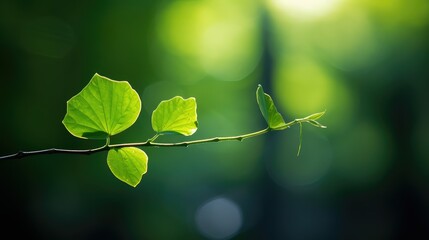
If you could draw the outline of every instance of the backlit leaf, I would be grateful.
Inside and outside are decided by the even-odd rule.
[[[325,114],[325,111],[321,112],[312,114],[311,115],[306,117],[306,119],[315,120],[319,119],[321,117]]]
[[[285,128],[286,124],[281,114],[278,112],[276,107],[273,102],[272,98],[268,94],[264,93],[263,89],[261,85],[259,85],[256,92],[257,103],[258,103],[260,110],[267,123],[269,127],[270,128],[274,130],[280,130]]]
[[[120,180],[130,185],[131,186],[135,187],[139,184],[141,180],[143,175],[147,172],[147,167],[148,157],[144,151],[138,148],[134,147],[125,147],[119,148],[110,149],[108,153],[107,162],[110,169],[113,174]]]
[[[193,134],[198,128],[196,108],[197,108],[196,101],[193,97],[184,100],[181,96],[177,96],[169,100],[165,100],[160,103],[157,108],[153,111],[152,118],[152,126],[155,132],[159,134],[168,133],[176,133],[181,134],[185,136],[189,136]]]
[[[67,130],[73,135],[80,138],[101,139],[120,133],[132,125],[137,119],[140,113],[141,107],[141,101],[139,96],[127,81],[116,81],[100,75],[96,73],[84,89],[67,102],[67,112],[63,120],[63,123]]]

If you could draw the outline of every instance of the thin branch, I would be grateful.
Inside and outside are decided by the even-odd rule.
[[[271,131],[271,129],[267,128],[256,132],[236,136],[226,137],[216,137],[198,140],[188,141],[173,143],[165,143],[153,142],[149,140],[145,142],[139,143],[129,143],[109,145],[110,148],[127,147],[187,147],[191,145],[214,142],[231,141],[241,141],[245,139],[261,135]]]
[[[110,149],[109,145],[110,141],[110,137],[106,138],[106,144],[102,146],[97,148],[89,149],[63,149],[53,148],[40,150],[28,151],[20,151],[16,153],[8,155],[2,156],[0,156],[0,160],[13,159],[20,159],[25,157],[38,155],[53,154],[65,153],[68,154],[74,154],[87,155],[103,151]]]
[[[276,129],[267,128],[254,132],[235,136],[223,137],[216,137],[204,139],[180,142],[172,143],[166,143],[154,142],[160,135],[158,134],[144,142],[132,143],[114,144],[110,144],[110,138],[106,138],[106,144],[101,147],[90,149],[84,149],[80,150],[72,149],[61,149],[55,148],[39,150],[29,151],[20,151],[16,153],[4,156],[0,156],[0,160],[13,159],[20,159],[26,157],[38,155],[53,154],[61,154],[59,153],[67,154],[88,155],[99,152],[108,150],[113,148],[128,147],[186,147],[192,145],[215,142],[232,141],[241,141],[245,139],[254,137],[265,134],[273,130],[284,130],[296,124],[301,124],[307,122],[316,125],[314,122],[318,123],[321,127],[325,127],[315,121],[307,117],[307,118],[296,119],[284,125],[280,128]]]
[[[73,149],[61,149],[55,148],[39,150],[31,151],[20,151],[16,153],[8,155],[2,156],[1,155],[0,160],[13,159],[20,159],[25,157],[38,155],[53,154],[65,153],[70,154],[76,154],[87,155],[98,152],[107,150],[110,147],[103,146],[103,147],[92,149],[77,150]]]
[[[186,147],[192,145],[213,142],[230,141],[234,140],[241,141],[245,139],[267,133],[271,129],[267,128],[262,130],[252,133],[229,137],[217,137],[198,140],[189,141],[173,143],[165,143],[153,142],[153,140],[159,136],[158,134],[144,142],[132,143],[117,144],[107,145],[108,141],[104,146],[98,148],[77,150],[75,149],[61,149],[55,148],[39,150],[31,151],[20,151],[14,154],[0,156],[0,160],[13,159],[20,159],[26,157],[38,155],[51,154],[69,154],[88,155],[99,152],[108,150],[113,148],[128,147]]]

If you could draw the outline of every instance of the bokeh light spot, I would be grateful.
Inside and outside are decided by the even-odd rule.
[[[324,16],[332,12],[339,4],[342,0],[271,0],[272,6],[287,13],[290,16],[299,19],[306,19],[319,17]]]
[[[278,68],[275,78],[275,88],[276,94],[281,100],[280,104],[284,106],[289,111],[300,115],[325,110],[327,106],[332,107],[329,103],[330,97],[334,94],[333,89],[332,77],[328,75],[325,71],[314,62],[306,57],[297,56],[289,59],[288,61],[281,63],[282,66]]]
[[[244,7],[237,2],[225,1],[208,1],[188,2],[177,2],[169,5],[159,17],[157,29],[159,34],[160,41],[167,52],[178,59],[174,64],[180,65],[183,62],[189,65],[194,65],[190,69],[194,68],[203,72],[208,76],[216,80],[227,81],[235,81],[242,80],[252,72],[256,67],[260,57],[259,39],[258,18],[255,18],[255,4],[248,4]],[[168,68],[173,69],[178,68],[176,66]],[[192,75],[192,71],[188,74]]]
[[[369,68],[382,60],[382,53],[385,52],[386,43],[382,41],[377,34],[375,27],[371,23],[369,15],[361,10],[352,8],[354,9],[337,15],[317,24],[317,27],[311,28],[311,32],[319,37],[310,39],[310,44],[314,45],[320,55],[334,66],[345,71],[349,71]]]
[[[218,197],[204,204],[197,210],[195,218],[198,229],[204,236],[210,239],[229,239],[238,233],[242,225],[242,215],[241,210],[237,204],[230,200],[222,197]]]
[[[291,55],[285,60],[281,61],[275,75],[274,89],[276,98],[281,111],[293,114],[293,116],[287,115],[285,117],[296,118],[306,116],[312,113],[326,110],[328,114],[322,118],[322,123],[329,125],[335,125],[335,129],[339,129],[347,124],[353,114],[354,104],[351,93],[341,81],[318,63],[307,56],[297,56]]]

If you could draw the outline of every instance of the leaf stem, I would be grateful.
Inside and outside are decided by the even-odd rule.
[[[146,142],[152,142],[157,139],[160,135],[159,133],[156,133],[153,137],[147,140]]]
[[[299,145],[297,153],[297,158],[300,154],[300,153],[302,145],[302,124],[300,121],[299,124],[300,130],[299,135],[300,133],[299,138]]]

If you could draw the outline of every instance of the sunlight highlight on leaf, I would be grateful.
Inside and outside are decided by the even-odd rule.
[[[198,126],[196,109],[197,107],[195,98],[192,97],[184,100],[181,96],[177,96],[169,100],[165,100],[160,103],[157,108],[153,111],[152,118],[152,126],[155,132],[159,134],[172,133],[177,133],[185,136],[189,136],[196,132]]]
[[[147,172],[147,167],[148,157],[144,151],[138,148],[134,147],[125,147],[123,148],[116,148],[109,150],[107,160],[108,165],[112,173],[120,180],[130,185],[131,186],[135,187],[139,184],[141,180],[143,175]]]
[[[90,139],[104,139],[108,137],[119,133],[130,127],[137,119],[140,113],[141,107],[141,102],[140,97],[127,81],[116,81],[100,75],[96,73],[85,88],[79,93],[67,101],[67,112],[63,120],[63,124],[70,133],[76,137]]]

